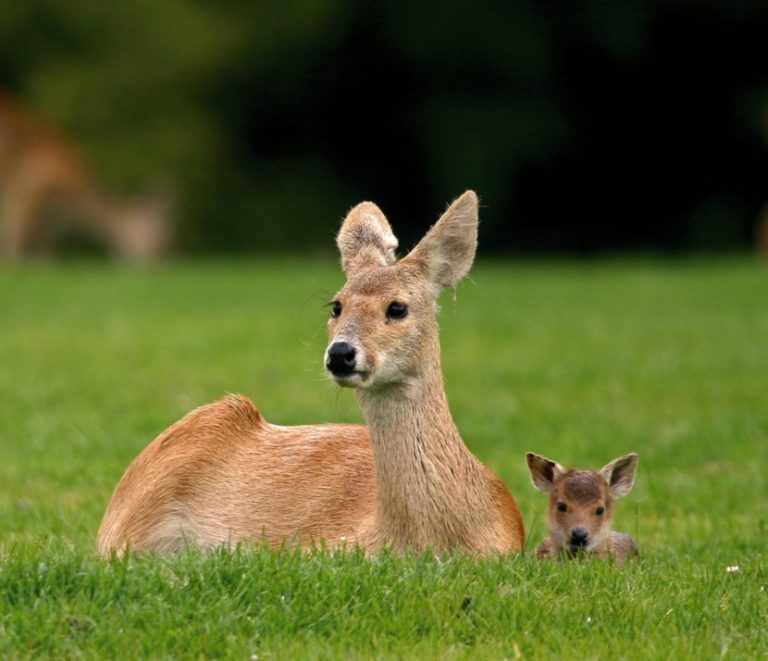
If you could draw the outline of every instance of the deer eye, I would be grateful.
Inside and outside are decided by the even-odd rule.
[[[605,508],[602,506],[600,506],[596,508],[595,513],[597,516],[601,516],[604,514]]]
[[[330,304],[331,306],[331,318],[337,318],[340,316],[342,309],[342,304],[338,301],[334,301]]]
[[[567,506],[566,502],[558,501],[556,505],[557,510],[560,512],[566,512],[567,510]]]
[[[408,313],[408,308],[406,304],[398,302],[392,302],[388,307],[386,313],[387,318],[392,319],[402,319],[406,317]]]

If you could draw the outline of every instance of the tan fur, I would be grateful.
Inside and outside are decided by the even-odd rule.
[[[365,427],[357,425],[325,425],[281,427],[266,423],[247,398],[231,396],[193,411],[161,434],[129,467],[115,491],[97,535],[100,553],[108,553],[112,548],[122,551],[128,542],[136,549],[174,551],[189,545],[210,546],[246,539],[265,540],[274,545],[284,541],[305,544],[322,540],[336,545],[345,537],[352,540],[365,519],[372,517],[374,482],[370,444]]]
[[[600,471],[565,469],[558,463],[529,452],[526,456],[534,487],[549,494],[549,538],[542,541],[535,550],[538,558],[572,556],[585,552],[603,558],[613,558],[617,564],[623,564],[626,558],[639,554],[632,537],[612,530],[614,500],[629,492],[633,484],[637,463],[637,455],[633,453],[613,460]],[[576,546],[573,542],[575,534],[584,535],[584,546]],[[603,508],[603,513],[599,514],[599,508]]]
[[[355,388],[369,428],[352,425],[319,425],[283,428],[267,423],[247,399],[232,396],[192,412],[160,435],[129,467],[115,491],[98,534],[99,552],[132,548],[171,552],[188,544],[207,546],[243,540],[308,545],[322,541],[332,547],[355,543],[371,553],[385,545],[401,550],[452,549],[481,553],[519,551],[523,543],[523,529],[517,506],[503,483],[472,455],[462,440],[450,414],[443,386],[435,311],[437,294],[445,286],[454,286],[471,267],[476,245],[477,197],[470,191],[459,198],[406,258],[394,263],[395,238],[383,213],[370,202],[350,210],[337,239],[348,281],[335,298],[325,362],[338,385]],[[344,342],[355,349],[355,370],[347,375],[334,372],[329,357],[335,345]],[[394,301],[408,306],[405,318],[389,318],[387,310]]]
[[[156,258],[166,250],[170,241],[170,228],[167,218],[167,201],[159,199],[128,201],[114,198],[101,189],[87,170],[75,146],[67,139],[8,96],[0,94],[0,257],[16,259],[45,254],[55,248],[58,236],[75,230],[100,242],[118,257],[140,261]]]

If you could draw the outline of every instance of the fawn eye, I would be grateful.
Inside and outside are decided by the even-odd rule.
[[[557,510],[560,512],[566,512],[567,510],[567,506],[566,502],[558,501],[556,505]]]
[[[392,319],[402,319],[406,317],[408,313],[408,308],[406,304],[398,302],[392,302],[388,307],[386,313],[387,318]]]
[[[601,516],[604,514],[605,508],[602,506],[600,506],[596,508],[595,513],[597,516]]]
[[[340,316],[342,309],[342,304],[338,301],[333,301],[331,304],[331,317],[336,318]]]

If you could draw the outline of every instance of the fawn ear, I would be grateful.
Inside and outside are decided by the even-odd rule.
[[[613,460],[601,469],[601,473],[608,483],[609,489],[613,497],[618,498],[626,495],[631,489],[634,483],[638,457],[636,453],[631,453]]]
[[[363,202],[350,209],[335,240],[340,251],[342,268],[348,278],[366,268],[392,265],[395,261],[395,253],[398,243],[385,216],[378,206],[370,202]]]
[[[446,286],[454,287],[469,271],[473,262],[477,245],[478,213],[478,197],[473,191],[467,191],[454,201],[405,259],[420,264],[424,270],[427,277],[439,290]]]
[[[555,477],[565,469],[556,462],[531,452],[527,452],[526,459],[534,487],[539,490],[549,493],[552,489]]]

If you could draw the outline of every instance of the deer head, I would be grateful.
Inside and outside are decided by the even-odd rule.
[[[369,391],[417,383],[425,372],[439,367],[439,349],[435,316],[437,298],[443,287],[454,287],[470,269],[476,252],[478,218],[477,214],[478,200],[474,192],[468,190],[453,203],[410,253],[398,262],[395,257],[396,239],[385,216],[375,204],[364,202],[353,208],[344,221],[337,239],[347,283],[333,298],[328,328],[330,342],[325,353],[325,366],[338,385]]]

